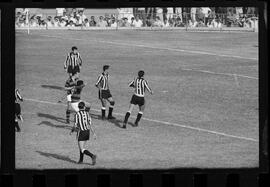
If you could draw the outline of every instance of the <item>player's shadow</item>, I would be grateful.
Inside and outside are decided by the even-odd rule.
[[[71,124],[70,126],[68,125],[57,125],[52,123],[48,121],[43,121],[38,124],[36,125],[45,125],[50,127],[59,128],[71,130],[72,128]]]
[[[67,156],[60,155],[51,153],[48,153],[40,151],[35,151],[38,153],[43,156],[50,158],[50,157],[60,160],[62,160],[76,164],[77,162],[71,159]]]
[[[37,113],[38,117],[42,117],[54,120],[61,123],[66,123],[66,119],[60,117],[54,116],[50,114],[41,113]]]
[[[50,89],[63,90],[64,90],[64,88],[60,86],[52,85],[41,85],[41,87]]]
[[[116,127],[122,128],[122,125],[123,121],[118,119],[116,119],[110,120],[106,119],[103,121],[107,121],[114,124]],[[102,120],[102,117],[100,115],[91,113],[91,117],[94,119]],[[134,126],[134,124],[130,122],[128,122],[129,125]]]

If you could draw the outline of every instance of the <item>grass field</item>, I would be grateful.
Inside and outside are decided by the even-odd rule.
[[[258,167],[259,157],[258,92],[258,33],[187,32],[171,31],[56,31],[31,31],[30,36],[21,31],[16,33],[16,87],[20,89],[25,100],[22,104],[23,115],[25,122],[21,124],[22,132],[16,134],[16,168],[34,168],[39,169],[58,168],[126,168],[130,169],[179,168],[223,168]],[[86,147],[98,155],[97,164],[92,167],[90,159],[85,158],[85,164],[76,165],[79,155],[75,134],[69,135],[72,124],[65,124],[65,105],[56,103],[64,93],[61,89],[67,77],[63,67],[66,54],[73,45],[77,46],[83,58],[83,67],[81,71],[81,78],[88,84],[83,90],[82,99],[90,103],[93,120],[93,124],[97,134],[97,140],[90,139]],[[146,109],[138,128],[128,125],[126,130],[119,128],[129,104],[133,90],[127,87],[128,82],[134,78],[140,69],[145,69],[145,76],[155,94],[146,96]],[[110,88],[116,104],[114,111],[117,118],[115,121],[100,121],[100,103],[97,97],[97,89],[93,86],[104,64],[111,64],[110,75]],[[133,123],[138,111],[137,107],[133,112],[129,122]]]

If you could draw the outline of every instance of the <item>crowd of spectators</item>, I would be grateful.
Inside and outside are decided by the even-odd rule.
[[[245,27],[254,28],[254,21],[258,18],[252,14],[243,13],[243,8],[235,8],[226,12],[218,12],[217,8],[203,7],[199,8],[194,8],[128,8],[118,9],[118,14],[107,14],[99,16],[85,16],[85,9],[81,8],[55,8],[55,15],[44,15],[40,13],[32,13],[26,8],[16,11],[16,27],[24,27],[29,25],[31,27],[137,27],[135,28],[142,27],[203,27],[218,28],[235,26],[240,27]]]

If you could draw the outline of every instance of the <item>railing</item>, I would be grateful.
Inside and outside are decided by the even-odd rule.
[[[28,17],[17,17],[16,22],[16,29],[63,29],[86,30],[92,30],[101,29],[105,30],[132,29],[155,30],[208,30],[212,31],[219,30],[217,31],[233,30],[258,31],[258,17],[253,14],[246,14],[230,16],[226,14],[210,14],[206,16],[199,14],[165,14],[161,13],[161,14],[156,13],[155,15],[137,14],[135,19],[133,14],[129,13],[105,15],[101,16],[100,14],[92,15],[88,15],[75,18],[73,17],[61,17],[53,15],[43,14],[42,17],[35,16],[30,13]]]

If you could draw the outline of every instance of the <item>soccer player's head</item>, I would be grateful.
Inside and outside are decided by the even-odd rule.
[[[78,80],[76,85],[79,87],[83,87],[84,86],[84,82],[82,80]]]
[[[83,102],[79,102],[78,107],[80,110],[85,109],[85,103]]]
[[[107,65],[104,65],[103,67],[103,71],[106,72],[109,68],[111,66]]]
[[[142,70],[141,69],[138,73],[138,77],[140,78],[144,76],[144,71]]]
[[[71,48],[73,52],[76,52],[78,50],[76,46],[74,46]]]

